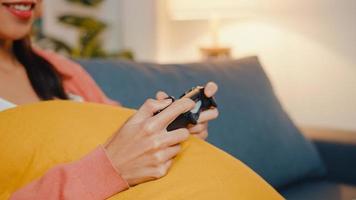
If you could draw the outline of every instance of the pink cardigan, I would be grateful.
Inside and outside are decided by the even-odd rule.
[[[94,200],[100,200],[105,199],[128,188],[127,182],[121,177],[119,172],[115,169],[107,156],[103,147],[100,146],[81,159],[72,163],[55,166],[39,179],[32,182],[16,192],[11,196],[10,200],[37,200],[41,199],[52,200],[75,200],[79,199]],[[66,92],[81,96],[86,101],[114,105],[118,105],[118,103],[109,99],[105,95],[86,71],[79,65],[65,58],[54,53],[36,49],[37,54],[43,57],[53,65],[58,72],[63,78],[63,84]]]

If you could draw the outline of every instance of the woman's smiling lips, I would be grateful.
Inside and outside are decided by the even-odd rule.
[[[8,11],[14,15],[16,17],[22,20],[27,20],[31,18],[33,14],[33,11],[36,5],[36,2],[34,1],[9,1],[7,2],[3,2],[2,5],[6,7]]]

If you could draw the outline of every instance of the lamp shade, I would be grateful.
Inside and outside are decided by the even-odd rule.
[[[225,19],[234,18],[238,18],[242,16],[240,15],[244,15],[247,13],[241,13],[243,9],[240,7],[246,7],[246,0],[168,0],[168,7],[170,15],[173,20],[205,20],[214,18]]]

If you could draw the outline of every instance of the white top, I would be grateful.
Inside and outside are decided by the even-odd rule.
[[[15,107],[16,107],[16,105],[4,99],[0,98],[0,111],[1,111]]]
[[[8,109],[16,107],[17,105],[0,97],[0,112]],[[80,96],[72,94],[68,94],[69,99],[75,101],[79,102],[83,102],[85,100]]]

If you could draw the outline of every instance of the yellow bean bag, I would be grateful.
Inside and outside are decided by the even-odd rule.
[[[58,164],[77,160],[108,139],[135,111],[130,109],[86,103],[78,103],[62,101],[50,101],[30,105],[20,106],[16,108],[0,112],[0,199],[7,199],[11,193],[28,183],[44,174],[50,168]],[[167,176],[158,180],[145,183],[131,188],[110,198],[114,200],[144,199],[149,200],[183,200],[187,199],[206,200],[267,199],[271,200],[283,199],[277,192],[260,177],[240,161],[211,145],[198,139],[192,138],[183,144],[182,152],[176,158],[174,163]]]

